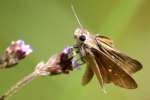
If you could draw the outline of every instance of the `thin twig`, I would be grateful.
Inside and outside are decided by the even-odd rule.
[[[13,95],[14,94],[20,89],[29,83],[36,77],[38,76],[38,74],[34,72],[30,74],[25,77],[20,81],[13,86],[6,92],[0,97],[0,100],[3,100]]]

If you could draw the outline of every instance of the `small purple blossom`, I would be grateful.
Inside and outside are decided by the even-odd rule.
[[[73,48],[71,47],[66,47],[65,49],[64,47],[63,53],[67,54],[71,53]]]
[[[24,44],[26,43],[22,40],[18,40],[16,41],[12,41],[11,45],[6,49],[6,52],[11,55],[15,55],[18,59],[22,59],[23,58],[27,55],[29,55],[32,51],[32,49],[30,45]]]
[[[79,68],[80,63],[79,65],[76,58],[76,54],[73,48],[71,47],[66,47],[66,49],[65,47],[60,55],[60,66],[61,66],[63,71],[66,72],[68,72],[70,69],[72,71],[74,69]]]
[[[78,63],[76,58],[73,58],[72,61],[72,65],[73,69],[79,68],[80,64]]]
[[[26,45],[24,41],[22,40],[17,40],[16,42],[20,47],[21,51],[25,52],[25,55],[29,55],[32,51],[32,49],[30,45]]]

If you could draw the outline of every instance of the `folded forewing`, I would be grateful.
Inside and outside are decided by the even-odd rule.
[[[86,69],[83,75],[82,79],[81,83],[82,81],[82,85],[85,85],[89,83],[93,77],[94,74],[91,68],[92,66],[91,67],[89,63],[87,63]]]
[[[96,51],[98,50],[94,49],[91,51],[93,52],[97,55],[101,56],[102,57],[101,59],[103,60],[101,60],[104,65],[105,63],[105,69],[107,70],[110,80],[116,85],[124,88],[133,89],[137,87],[137,85],[133,78],[127,73],[123,70],[122,70],[120,66],[109,57],[109,55],[102,50]]]

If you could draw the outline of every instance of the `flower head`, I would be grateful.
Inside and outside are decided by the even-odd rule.
[[[67,72],[71,71],[76,68],[80,66],[79,65],[77,62],[76,55],[74,52],[74,49],[71,47],[68,47],[64,48],[65,49],[61,52],[60,57],[60,63],[59,63],[62,68],[62,71],[69,73]]]
[[[35,72],[40,76],[46,76],[50,74],[58,74],[62,72],[62,68],[61,68],[58,63],[59,61],[59,57],[60,59],[59,54],[57,54],[49,58],[48,62],[46,63],[42,62],[38,63],[35,69]]]
[[[46,76],[50,74],[56,74],[65,73],[69,73],[69,71],[71,71],[76,68],[79,67],[79,63],[78,65],[77,60],[75,57],[73,52],[73,48],[71,47],[66,47],[68,48],[64,48],[63,51],[57,54],[56,54],[49,58],[50,59],[46,62],[48,63],[41,62],[38,64],[37,65],[35,69],[35,72],[40,76]]]
[[[76,58],[74,57],[72,60],[72,65],[73,69],[79,68],[80,64],[78,63]]]
[[[32,49],[30,45],[26,45],[24,41],[22,40],[18,40],[16,41],[12,41],[11,45],[6,49],[6,51],[8,54],[15,55],[18,59],[22,59],[23,58],[27,55],[29,55],[32,51]]]
[[[63,53],[67,54],[71,53],[73,48],[71,47],[67,47],[63,49]]]

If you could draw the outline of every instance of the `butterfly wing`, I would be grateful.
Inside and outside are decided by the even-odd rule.
[[[93,78],[94,74],[91,68],[90,64],[87,64],[86,69],[84,73],[82,79],[82,83],[81,81],[82,85],[84,85],[88,84],[91,80]]]
[[[94,54],[88,49],[84,49],[86,50],[86,54],[85,58],[90,67],[95,74],[99,82],[101,87],[103,88],[104,83],[103,80],[101,73],[101,71],[95,59]]]
[[[104,63],[108,61],[104,61],[106,60],[102,58],[101,55],[98,54],[94,52],[93,54],[95,55],[95,59],[98,65],[100,70],[101,70],[101,73],[104,83],[110,83],[111,82],[110,77],[108,71],[108,69],[105,69],[109,66],[108,65],[107,63]]]
[[[97,44],[98,44],[100,48],[102,48],[105,53],[111,58],[109,59],[113,59],[114,61],[115,62],[121,65],[120,66],[120,67],[129,74],[135,73],[136,72],[140,70],[141,68],[142,70],[142,64],[138,61],[137,60],[130,57],[122,53],[121,53],[117,50],[113,46],[111,43],[109,38],[101,36],[97,37],[96,38]]]
[[[137,85],[135,81],[130,75],[120,68],[120,66],[116,63],[107,57],[109,56],[107,55],[102,51],[101,50],[97,51],[97,50],[93,48],[92,51],[94,54],[95,55],[99,55],[100,58],[101,56],[100,62],[101,60],[101,64],[105,66],[104,68],[107,72],[107,76],[109,79],[111,81],[116,85],[124,88],[131,89],[137,88]]]
[[[113,42],[109,37],[98,35],[96,35],[96,39],[97,41],[105,44],[111,47],[113,47]]]
[[[132,74],[142,69],[142,66],[140,62],[136,60],[131,58],[126,55],[119,52],[117,52],[110,50],[106,50],[104,51],[108,53],[109,56],[110,54],[112,58],[115,59],[115,63],[116,61],[119,65],[120,63],[120,67],[129,74]]]

